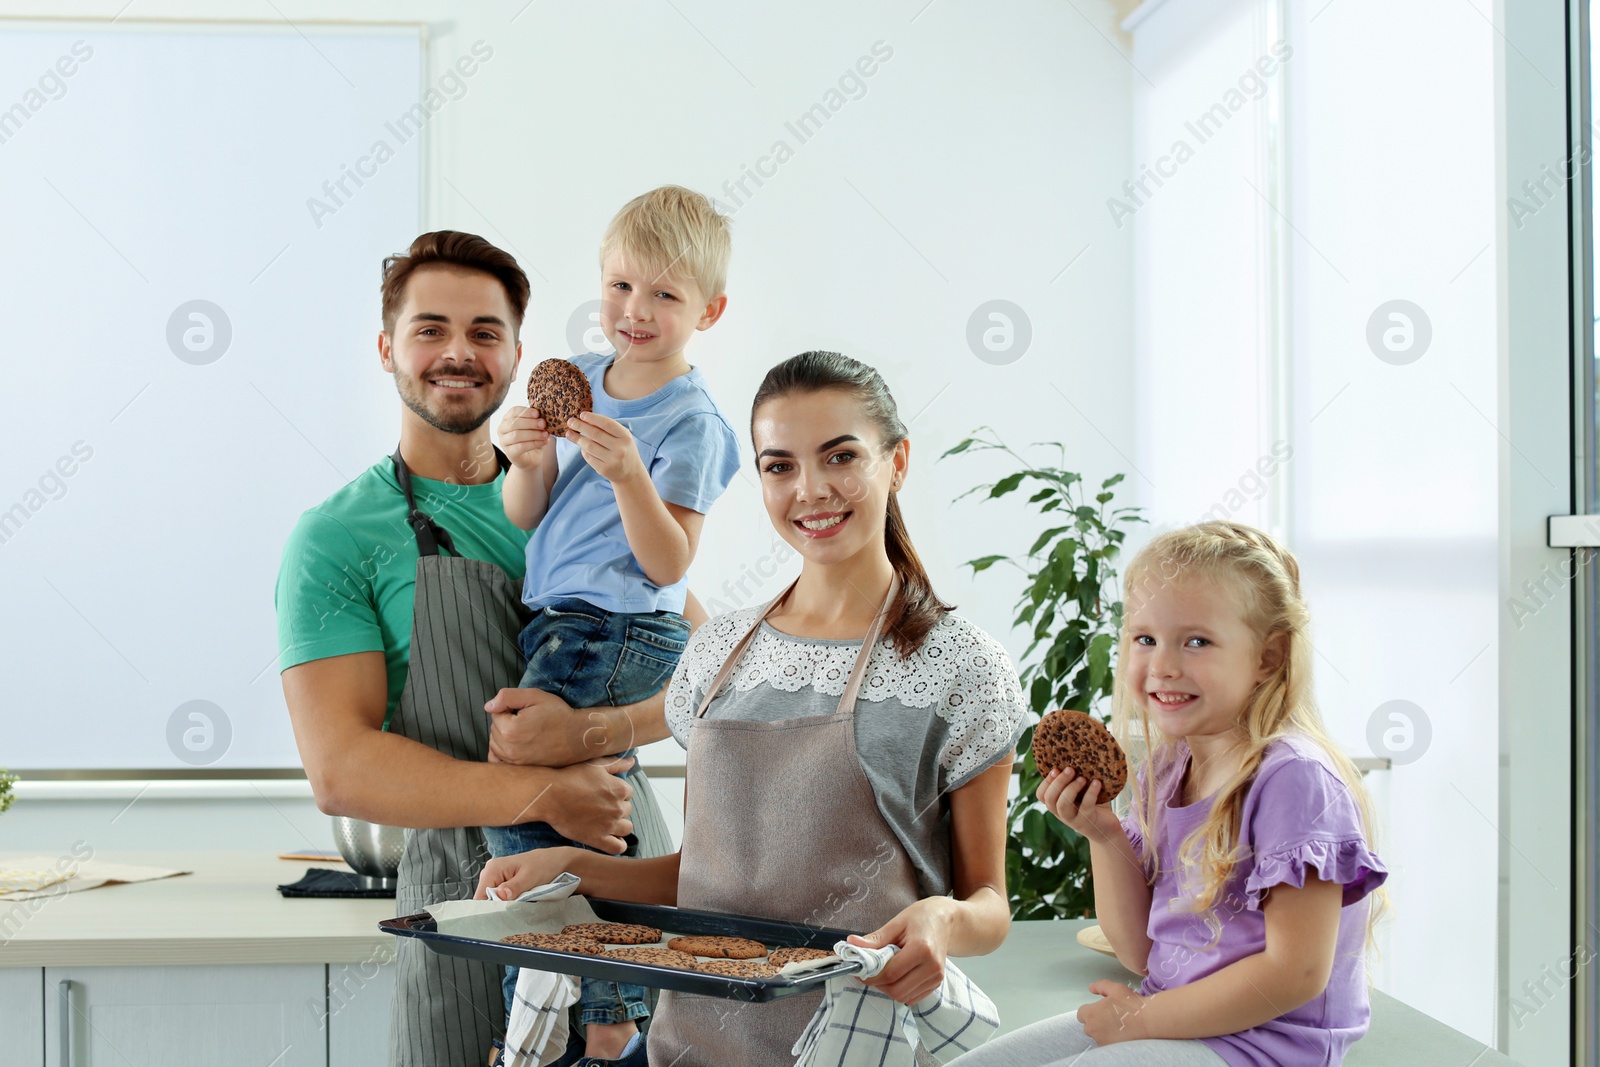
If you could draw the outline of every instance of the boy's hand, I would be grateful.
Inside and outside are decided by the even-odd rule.
[[[1036,796],[1052,814],[1076,832],[1096,842],[1104,843],[1123,833],[1121,823],[1107,803],[1099,803],[1101,784],[1098,779],[1091,783],[1075,773],[1071,768],[1064,768],[1060,771],[1051,770],[1037,789]]]
[[[578,850],[563,846],[546,848],[491,859],[480,874],[474,900],[489,900],[486,890],[495,886],[501,900],[511,900],[533,888],[547,884],[566,871],[571,861],[569,857]]]
[[[500,447],[515,466],[530,470],[538,470],[541,466],[544,448],[550,443],[551,436],[546,429],[546,423],[536,408],[514,405],[501,420],[498,429]]]
[[[598,473],[614,484],[647,474],[632,433],[617,420],[592,412],[585,412],[568,422],[568,440],[578,446],[588,464]]]

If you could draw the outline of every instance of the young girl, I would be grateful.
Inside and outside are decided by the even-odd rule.
[[[954,1062],[964,1067],[987,1065],[1173,1065],[1255,1067],[1336,1066],[1370,1020],[1364,955],[1371,925],[1381,907],[1386,869],[1368,847],[1374,821],[1358,772],[1327,736],[1313,703],[1308,615],[1295,558],[1268,535],[1239,523],[1212,522],[1163,534],[1130,563],[1113,716],[1120,737],[1147,737],[1151,756],[1136,778],[1129,817],[1119,820],[1099,798],[1101,787],[1064,768],[1040,785],[1038,798],[1062,821],[1090,840],[1098,920],[1122,964],[1146,977],[1138,992],[1110,980],[1089,987],[1100,1000],[1012,1033]]]
[[[517,894],[571,870],[584,894],[791,921],[823,928],[872,931],[855,943],[901,949],[868,985],[900,1004],[915,1005],[941,986],[947,957],[986,954],[1002,943],[1009,926],[1004,877],[1006,796],[1014,747],[1026,717],[1021,687],[1003,646],[938,599],[913,545],[897,502],[909,469],[910,443],[886,384],[874,369],[837,353],[807,352],[769,371],[752,404],[752,436],[763,501],[773,527],[801,559],[800,577],[770,603],[719,615],[697,628],[666,692],[628,708],[637,745],[671,734],[687,749],[685,826],[680,854],[650,859],[622,859],[577,849],[551,848],[493,859],[479,882]],[[820,992],[754,1004],[663,992],[646,1045],[649,1063],[661,1067],[793,1067],[793,1046],[820,1004]],[[861,1025],[884,1025],[888,1011]]]

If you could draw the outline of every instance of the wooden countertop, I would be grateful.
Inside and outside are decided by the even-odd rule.
[[[275,886],[298,880],[314,862],[281,860],[261,852],[169,852],[110,853],[97,859],[195,871],[191,874],[144,883],[107,886],[46,900],[0,903],[0,931],[16,930],[10,940],[0,942],[0,967],[218,965],[387,962],[393,958],[393,936],[379,932],[376,923],[397,913],[393,899],[286,899]],[[1089,921],[1016,923],[1003,948],[990,956],[959,960],[961,967],[1002,1007],[1005,1032],[1071,1009],[1091,999],[1086,986],[1102,977],[1131,982],[1134,977],[1113,959],[1077,945],[1076,933]],[[1410,1067],[1516,1067],[1515,1062],[1382,992],[1374,992],[1372,1028],[1346,1059],[1347,1067],[1402,1063]]]
[[[147,882],[105,886],[57,897],[23,901],[0,901],[0,930],[16,932],[0,944],[0,967],[79,966],[126,966],[195,964],[348,963],[393,959],[393,937],[377,930],[378,921],[395,916],[394,899],[283,898],[275,887],[299,880],[311,866],[343,869],[343,864],[285,861],[266,853],[170,851],[103,854],[99,860],[195,871],[191,874]]]

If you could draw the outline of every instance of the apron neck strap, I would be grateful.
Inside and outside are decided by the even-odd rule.
[[[853,714],[858,695],[872,654],[885,628],[889,611],[900,589],[900,580],[897,572],[892,578],[886,597],[875,614],[856,656],[848,682],[840,700],[836,714],[843,715]],[[798,578],[768,604],[737,643],[724,662],[702,700],[695,717],[703,717],[711,703],[726,684],[764,621],[790,594],[798,582]]]
[[[419,509],[416,502],[411,475],[398,445],[392,457],[396,478],[404,495],[408,510],[408,521],[414,531],[420,556],[426,557],[437,556],[441,548],[454,555],[459,555],[448,532]],[[508,458],[497,446],[493,446],[500,472],[504,473],[511,465]]]

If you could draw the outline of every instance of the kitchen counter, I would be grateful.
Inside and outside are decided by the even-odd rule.
[[[342,866],[281,859],[255,852],[173,852],[122,852],[97,859],[195,871],[191,874],[149,882],[103,887],[44,901],[0,902],[0,929],[15,929],[15,935],[0,945],[0,967],[141,967],[181,964],[243,965],[301,963],[362,963],[393,959],[393,937],[377,931],[378,921],[396,915],[393,899],[285,899],[274,887],[298,880],[309,866]],[[959,960],[963,969],[998,1003],[1007,1031],[1065,1011],[1091,999],[1086,986],[1103,977],[1128,982],[1134,978],[1113,959],[1079,946],[1074,937],[1087,921],[1016,923],[1005,945],[991,956]],[[1344,1061],[1349,1066],[1404,1063],[1409,1067],[1516,1067],[1511,1060],[1382,992],[1374,992],[1372,1029]],[[8,915],[16,907],[31,911]]]
[[[188,869],[195,873],[146,882],[105,886],[59,897],[26,901],[0,901],[0,929],[16,933],[0,943],[0,967],[129,966],[200,964],[353,963],[393,958],[393,936],[380,933],[376,923],[395,914],[394,899],[283,898],[275,887],[299,880],[310,867],[345,869],[342,863],[282,860],[260,852],[172,852],[110,853],[96,859],[171,869]],[[19,857],[18,853],[0,853],[0,860]]]

